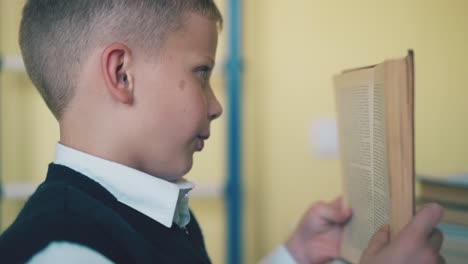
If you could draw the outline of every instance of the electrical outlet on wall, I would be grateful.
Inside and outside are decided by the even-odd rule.
[[[315,119],[311,122],[310,133],[310,144],[313,155],[318,158],[323,159],[334,159],[338,158],[339,149],[338,142],[338,135],[337,128],[336,119],[332,118],[318,118],[320,119]]]

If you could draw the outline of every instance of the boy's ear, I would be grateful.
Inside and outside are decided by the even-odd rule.
[[[126,45],[119,43],[113,43],[104,50],[101,57],[101,67],[106,86],[108,91],[113,98],[118,101],[125,104],[133,104],[134,83],[131,68],[130,70],[131,56],[130,50]]]

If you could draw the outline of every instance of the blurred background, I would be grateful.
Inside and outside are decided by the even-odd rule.
[[[240,39],[243,63],[240,116],[241,139],[242,219],[242,263],[254,263],[286,239],[310,204],[319,200],[332,200],[341,193],[340,169],[337,155],[334,123],[335,109],[331,77],[344,69],[375,64],[387,59],[405,56],[409,47],[415,51],[416,77],[416,169],[418,174],[442,177],[468,171],[468,104],[468,0],[397,0],[389,1],[363,0],[345,1],[289,0],[243,0],[238,18],[241,26]],[[13,221],[28,195],[44,179],[48,164],[53,160],[54,146],[58,139],[58,125],[19,65],[18,28],[23,1],[0,0],[0,57],[11,66],[0,68],[0,109],[1,179],[3,194],[1,206],[1,229],[3,230]],[[226,263],[226,211],[223,195],[227,172],[227,118],[228,112],[212,126],[212,136],[204,151],[196,155],[194,168],[186,177],[197,185],[190,204],[201,224],[213,263]],[[213,85],[216,93],[225,105],[227,96],[224,64],[229,54],[228,38],[230,25],[226,25],[221,35],[218,57],[218,68],[213,77]],[[229,22],[229,0],[216,0],[226,19]]]

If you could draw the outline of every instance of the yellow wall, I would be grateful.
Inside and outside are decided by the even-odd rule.
[[[465,102],[468,97],[468,17],[466,13],[468,2],[463,0],[402,0],[384,1],[366,0],[342,1],[334,0],[322,1],[300,0],[289,1],[277,0],[244,1],[245,19],[244,17],[246,64],[245,97],[245,178],[248,185],[247,202],[259,221],[252,232],[256,234],[253,259],[257,259],[286,238],[303,212],[311,202],[321,199],[329,200],[340,193],[339,165],[337,160],[321,160],[312,155],[308,138],[310,125],[314,120],[335,115],[331,76],[343,69],[377,63],[387,58],[405,56],[407,48],[414,48],[416,57],[416,167],[418,172],[436,174],[468,170],[468,144],[466,139],[468,107]]]
[[[40,182],[46,171],[46,167],[53,154],[52,144],[58,139],[57,125],[28,79],[25,73],[0,73],[1,132],[1,173],[2,181],[7,183],[30,182]],[[22,1],[2,1],[0,3],[0,54],[19,55],[19,48],[17,44],[20,15]],[[2,200],[2,230],[14,219],[15,214],[22,205],[21,201],[8,201]]]
[[[468,39],[468,2],[463,0],[416,0],[412,1],[338,0],[321,1],[313,0],[264,0],[248,1],[243,2],[244,18],[245,81],[243,106],[245,207],[245,263],[253,263],[285,239],[309,204],[319,199],[328,200],[341,193],[338,160],[317,158],[312,155],[309,142],[309,128],[313,121],[322,118],[334,117],[334,103],[331,76],[346,68],[377,63],[387,58],[403,56],[408,48],[414,48],[416,57],[416,168],[420,173],[440,174],[468,170],[468,144],[464,137],[468,128],[465,122],[468,110],[464,102],[468,95],[467,83]],[[6,182],[21,181],[39,181],[43,179],[47,164],[53,158],[53,145],[58,138],[57,126],[24,74],[0,74],[2,131],[2,177]],[[188,178],[201,184],[223,183],[224,178],[225,116],[213,124],[213,135],[204,152],[196,156],[196,163]],[[224,207],[219,199],[193,199],[192,206],[204,229],[209,252],[215,263],[224,263]],[[19,54],[17,43],[17,28],[22,1],[0,0],[0,52],[6,54]],[[224,102],[222,78],[216,75],[214,82],[216,91]],[[12,212],[18,209],[18,202],[3,203],[4,211]],[[218,57],[224,58],[226,45],[222,44]],[[3,214],[4,224],[12,218],[11,214]]]

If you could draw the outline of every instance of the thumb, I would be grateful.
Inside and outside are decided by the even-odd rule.
[[[416,214],[411,222],[402,230],[401,234],[408,232],[412,235],[422,238],[425,240],[429,237],[434,228],[440,221],[443,216],[443,210],[441,206],[435,203],[431,203],[426,205],[418,212]]]
[[[375,256],[375,255],[389,244],[389,227],[388,225],[384,225],[373,235],[369,241],[368,246],[363,255],[363,257],[366,256]]]

